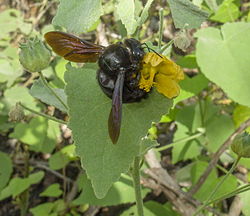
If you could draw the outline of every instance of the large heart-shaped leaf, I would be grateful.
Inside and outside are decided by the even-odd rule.
[[[151,93],[147,99],[143,100],[139,103],[123,104],[123,112],[121,132],[118,142],[114,145],[109,138],[107,125],[109,113],[111,108],[111,101],[101,90],[96,79],[96,66],[85,65],[83,68],[74,68],[68,65],[65,75],[65,80],[67,84],[66,91],[68,101],[70,120],[69,126],[72,130],[77,152],[81,159],[83,167],[86,169],[87,174],[91,181],[95,193],[98,198],[103,198],[113,183],[119,179],[121,173],[127,171],[134,157],[139,154],[141,140],[146,134],[148,129],[151,125],[151,121],[156,121],[160,119],[161,115],[166,113],[170,107],[171,101],[156,92]]]
[[[222,26],[221,30],[211,27],[199,31],[195,34],[198,38],[196,55],[198,64],[206,77],[218,85],[235,101],[243,105],[250,106],[250,98],[249,94],[250,90],[250,70],[249,72],[250,64],[249,58],[250,42],[250,23],[239,22],[237,23],[228,23]]]
[[[102,14],[103,12],[102,6],[100,0],[80,0],[82,1],[76,0],[60,0],[59,8],[58,9],[57,13],[52,22],[54,25],[58,25],[64,27],[69,31],[71,32],[80,33],[88,31],[97,21]]]

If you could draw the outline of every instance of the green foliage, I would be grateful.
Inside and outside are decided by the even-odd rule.
[[[32,119],[29,123],[18,123],[15,128],[13,133],[10,134],[10,137],[18,139],[24,143],[29,145],[31,150],[38,152],[51,152],[53,149],[56,143],[56,139],[58,135],[59,132],[58,127],[58,123],[50,122],[50,126],[47,122],[49,121],[42,117],[37,117]]]
[[[164,215],[179,216],[179,214],[174,211],[173,211],[171,207],[167,205],[162,205],[157,202],[153,201],[149,201],[144,203],[144,214],[147,216],[160,216]],[[123,216],[128,216],[132,215],[137,216],[136,207],[137,206],[132,206],[131,208],[125,211],[120,215]]]
[[[242,206],[242,211],[244,215],[249,216],[250,214],[249,201],[250,203],[250,191],[247,191],[245,192],[241,194],[240,193],[240,198],[243,205]]]
[[[174,23],[176,28],[199,28],[202,22],[204,22],[208,17],[208,13],[200,9],[189,1],[190,0],[167,0],[168,4],[169,4],[173,19]]]
[[[60,185],[56,183],[54,184],[53,184],[48,187],[41,193],[40,192],[40,196],[51,197],[57,197],[61,195],[62,194],[62,190],[60,189]]]
[[[53,216],[50,214],[54,206],[54,204],[52,203],[45,203],[41,204],[35,207],[30,209],[30,212],[35,216],[45,216],[43,215]]]
[[[121,131],[120,137],[117,144],[113,146],[108,134],[107,122],[111,106],[111,100],[104,95],[96,81],[96,67],[87,65],[82,68],[74,68],[69,65],[65,76],[65,80],[67,84],[66,89],[66,93],[68,98],[69,114],[71,116],[69,125],[72,130],[78,156],[80,156],[83,165],[86,170],[88,176],[91,180],[95,193],[98,198],[103,198],[113,183],[118,180],[121,173],[127,171],[135,156],[139,154],[141,138],[146,135],[148,129],[153,121],[159,120],[161,115],[167,112],[170,106],[171,102],[162,96],[154,92],[150,94],[148,99],[143,100],[139,103],[127,104],[123,104],[123,113]]]
[[[73,32],[78,33],[87,32],[96,22],[102,14],[103,12],[102,6],[100,0],[81,0],[83,1],[75,0],[70,0],[72,1],[64,0],[60,0],[60,2],[56,16],[54,18],[52,23],[55,25],[61,26],[66,28],[69,32]]]
[[[249,79],[250,81],[250,74],[248,68],[250,68],[250,62],[248,61],[248,57],[250,45],[250,23],[239,22],[237,23],[228,23],[222,26],[221,30],[211,27],[200,30],[195,34],[198,38],[196,55],[198,64],[200,67],[202,72],[207,78],[221,87],[228,95],[231,98],[235,101],[243,105],[250,106],[249,94],[250,90]]]
[[[49,167],[54,170],[58,170],[61,169],[67,165],[70,160],[68,156],[67,158],[67,155],[62,153],[63,152],[59,151],[52,155],[49,159]]]
[[[11,107],[15,106],[16,103],[20,102],[30,108],[34,110],[39,111],[39,109],[36,105],[34,98],[30,95],[28,89],[24,87],[19,86],[15,86],[11,88],[6,90],[4,93],[5,99],[4,97],[3,104],[5,105],[6,113],[8,113],[7,110]]]
[[[248,119],[250,118],[250,108],[246,106],[238,105],[234,110],[233,114],[233,118],[234,122],[235,123],[237,127],[239,127],[241,123],[242,123]],[[246,130],[246,131],[250,133],[250,128],[249,126]]]
[[[128,176],[123,174],[119,180],[119,181],[115,182],[107,193],[104,198],[100,199],[96,198],[90,180],[88,180],[86,175],[83,175],[80,181],[79,180],[79,185],[82,189],[82,191],[80,195],[73,202],[73,204],[77,205],[86,204],[97,206],[108,206],[122,204],[132,202],[130,201],[135,200],[133,184],[131,177]],[[149,191],[149,189],[143,188],[142,191],[142,195],[144,198]]]
[[[2,11],[0,15],[0,21],[1,19],[0,26],[1,30],[0,35],[0,39],[5,39],[9,40],[11,39],[9,33],[12,32],[16,31],[17,29],[21,29],[23,33],[24,33],[28,34],[31,30],[32,26],[30,23],[25,23],[22,16],[21,15],[20,11],[13,9],[7,9],[9,10]]]
[[[240,16],[240,12],[238,7],[234,2],[234,0],[224,0],[222,4],[219,6],[214,15],[210,17],[211,20],[223,23],[229,22],[233,22],[234,21]]]
[[[128,1],[119,0],[117,5],[116,6],[117,12],[123,24],[124,24],[127,31],[127,34],[130,35],[134,33],[137,27],[137,23],[135,15],[135,4],[134,0],[126,0]]]
[[[18,195],[27,189],[33,184],[35,184],[41,181],[44,176],[44,172],[40,171],[38,172],[30,175],[26,178],[22,178],[16,177],[11,179],[7,187],[4,188],[0,193],[0,200],[2,200],[10,196],[12,196],[14,197]]]
[[[5,186],[8,182],[11,175],[13,169],[12,166],[12,162],[10,157],[6,154],[2,152],[0,152],[0,193],[1,195],[1,191]]]
[[[67,111],[60,101],[52,94],[51,93],[49,89],[42,83],[41,79],[37,79],[33,84],[31,89],[30,90],[30,94],[34,97],[40,100],[45,103],[53,106],[64,112],[68,112]],[[66,103],[67,99],[67,97],[63,89],[55,88],[53,88],[53,89],[60,98]]]

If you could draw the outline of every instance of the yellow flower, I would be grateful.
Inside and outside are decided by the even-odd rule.
[[[180,66],[179,66],[172,61],[170,60],[166,57],[162,55],[151,52],[145,54],[142,61],[142,67],[141,72],[140,70],[141,75],[139,83],[139,89],[143,89],[147,92],[149,92],[153,85],[154,86],[155,86],[158,92],[171,99],[179,95],[180,88],[178,84],[179,81],[184,79],[184,74]]]

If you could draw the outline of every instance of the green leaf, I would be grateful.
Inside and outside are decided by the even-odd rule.
[[[7,85],[8,87],[11,86],[16,79],[18,77],[22,75],[22,70],[20,68],[20,63],[15,59],[6,61],[6,59],[0,59],[0,83],[7,82]],[[19,65],[19,69],[18,67]]]
[[[13,9],[7,9],[9,10],[2,11],[0,14],[0,21],[1,19],[0,26],[1,30],[0,35],[0,39],[6,39],[8,36],[9,32],[15,31],[18,27],[18,20],[22,18],[21,17],[20,11]]]
[[[211,173],[209,175],[204,183],[196,194],[194,195],[197,199],[201,201],[205,201],[208,197],[211,192],[211,188],[215,188],[215,187],[220,181],[223,177],[224,176],[222,176],[218,178],[215,169],[213,169]],[[197,161],[192,165],[191,172],[191,180],[193,185],[195,185],[198,180],[203,173],[206,169],[208,165],[208,163],[203,161]],[[232,191],[236,189],[237,187],[237,180],[235,176],[229,176],[227,180],[223,183],[223,187],[220,187],[215,196],[214,199]]]
[[[250,107],[239,105],[234,109],[233,116],[234,123],[236,124],[236,127],[239,127],[241,123],[242,123],[248,119],[250,118]],[[249,127],[245,130],[248,131],[250,134],[250,127]]]
[[[30,209],[30,211],[33,215],[34,216],[43,216],[47,215],[49,216],[49,215],[51,212],[54,206],[54,203],[44,203],[42,204],[41,204]]]
[[[60,0],[60,2],[57,13],[52,22],[54,26],[55,25],[58,25],[62,27],[65,27],[69,32],[73,32],[78,33],[86,32],[96,23],[99,18],[103,13],[102,5],[100,0],[70,0],[72,1],[64,0]]]
[[[16,177],[17,178],[12,178],[8,186],[3,189],[0,193],[0,200],[2,200],[10,196],[14,196],[14,197],[18,195],[27,189],[33,184],[35,184],[41,181],[44,176],[44,172],[43,171],[39,171],[39,172],[30,175],[26,178],[22,178]]]
[[[55,106],[55,107],[64,112],[68,112],[67,111],[60,101],[54,96],[46,86],[44,86],[41,80],[42,79],[39,79],[34,82],[30,90],[30,94],[34,97],[49,105]],[[53,89],[55,92],[65,103],[66,104],[67,97],[63,89],[53,88]]]
[[[197,199],[203,202],[204,201],[206,200],[211,192],[211,188],[215,188],[218,183],[220,182],[223,177],[223,176],[219,177],[218,179],[218,177],[207,179],[205,183],[203,184],[199,190],[194,196]],[[214,197],[214,199],[218,198],[224,195],[233,191],[237,188],[237,180],[235,176],[229,176],[223,184],[216,193]]]
[[[0,152],[0,192],[3,189],[8,182],[11,175],[13,169],[12,168],[12,162],[9,156],[6,154],[2,152]]]
[[[51,197],[57,197],[61,195],[62,194],[62,190],[60,189],[60,185],[57,183],[55,183],[53,184],[48,187],[41,193],[40,192],[40,196]]]
[[[3,133],[7,133],[9,130],[9,129],[14,127],[15,125],[15,123],[13,122],[9,122],[8,120],[8,116],[6,115],[0,115],[0,131],[3,135]]]
[[[127,31],[127,34],[130,35],[134,33],[136,29],[137,25],[135,14],[135,4],[134,0],[129,0],[123,1],[125,0],[119,0],[117,5],[116,6],[117,13],[121,21],[124,25]]]
[[[186,142],[185,141],[175,144],[172,151],[172,161],[173,163],[177,163],[178,161],[190,159],[197,157],[199,155],[200,155],[201,148],[198,140],[196,139]],[[178,124],[178,128],[175,134],[175,138],[174,141],[187,137],[188,137],[189,132],[187,127],[181,124]]]
[[[46,153],[51,153],[55,147],[58,141],[58,137],[60,136],[60,130],[59,125],[58,123],[54,121],[48,120],[48,122],[47,133],[42,146],[41,147],[40,151]]]
[[[250,200],[250,191],[245,191],[247,192],[242,193],[239,195],[241,199],[242,204],[243,202],[242,208],[242,212],[245,216],[249,216],[250,214],[250,210],[249,206]]]
[[[139,154],[141,138],[145,136],[149,127],[151,126],[151,122],[159,120],[161,115],[167,113],[171,103],[172,102],[156,92],[151,93],[148,98],[138,103],[123,104],[123,113],[121,131],[117,145],[112,144],[108,134],[108,118],[111,107],[111,100],[102,91],[96,80],[96,72],[97,68],[92,66],[86,65],[82,68],[74,68],[69,65],[65,76],[65,80],[67,84],[66,88],[66,92],[68,99],[70,121],[69,125],[72,131],[76,147],[76,152],[81,159],[81,161],[94,188],[95,193],[98,198],[103,198],[106,194],[113,183],[119,179],[121,173],[127,171],[135,156]]]
[[[60,151],[52,155],[49,159],[49,167],[54,170],[58,170],[63,168],[63,167],[67,165],[70,160],[69,157],[65,154],[64,154]]]
[[[188,0],[168,0],[168,1],[172,15],[175,27],[178,28],[199,28],[203,21],[204,22],[208,17],[208,13],[202,10]]]
[[[191,68],[189,69],[197,68],[198,66],[196,60],[196,56],[194,55],[189,54],[191,55],[187,55],[180,58],[176,61],[176,65],[177,64],[183,68]]]
[[[211,17],[210,18],[211,20],[221,22],[221,23],[232,22],[236,20],[240,15],[240,13],[239,9],[236,4],[233,3],[234,0],[224,0],[223,2],[216,11],[215,15],[214,15]]]
[[[148,17],[148,12],[151,5],[153,1],[154,0],[148,0],[142,11],[141,15],[138,21],[138,26],[142,26]]]
[[[205,88],[207,87],[209,81],[206,78],[203,74],[199,73],[199,74],[191,78],[190,79],[187,75],[184,80],[180,81],[180,84],[179,82],[181,89],[180,93],[174,100],[174,105],[181,101],[198,94],[199,93]]]
[[[180,82],[180,87],[186,91],[190,92],[196,95],[202,91],[202,90],[208,86],[209,80],[202,74],[200,73],[195,76],[191,78],[190,78],[186,76],[185,79]]]
[[[228,95],[231,98],[235,101],[243,105],[250,106],[250,102],[249,97],[250,87],[249,83],[250,79],[250,75],[249,71],[250,65],[249,57],[250,43],[250,23],[237,22],[239,23],[230,23],[224,24],[221,28],[221,30],[211,27],[200,30],[195,34],[198,38],[196,55],[198,64],[200,67],[203,74],[209,79],[214,82],[224,90]]]
[[[163,205],[157,202],[153,201],[149,201],[144,203],[144,215],[147,216],[163,216],[163,215],[179,216],[179,214],[172,210],[172,207],[168,205]],[[130,208],[122,213],[121,216],[137,216],[137,209],[135,205]]]
[[[4,93],[4,102],[6,106],[7,110],[8,109],[13,106],[18,102],[20,102],[26,106],[37,111],[39,111],[39,108],[37,107],[36,106],[35,100],[29,93],[27,88],[19,86],[15,86],[11,88],[6,90]]]
[[[39,152],[41,149],[47,134],[46,135],[48,125],[48,121],[45,118],[41,117],[35,117],[37,118],[33,118],[29,123],[21,123],[17,124],[14,130],[10,135],[11,138],[15,138],[21,141],[26,144],[30,145],[31,150],[33,150]]]
[[[104,198],[100,199],[97,199],[92,188],[90,180],[88,180],[86,175],[83,175],[79,185],[82,189],[82,191],[78,198],[72,202],[74,205],[78,205],[87,204],[92,205],[103,206],[116,205],[125,203],[134,202],[135,200],[133,183],[132,179],[128,176],[126,175],[122,175],[119,181],[115,182],[112,186],[109,191]],[[150,190],[145,188],[142,188],[142,197],[145,197],[146,195]]]
[[[212,152],[216,152],[220,146],[221,145],[222,145],[227,138],[233,133],[234,129],[234,125],[231,117],[227,115],[224,115],[220,113],[217,113],[214,115],[207,121],[206,126],[206,134],[208,143],[207,148]]]

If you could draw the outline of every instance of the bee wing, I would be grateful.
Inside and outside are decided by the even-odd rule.
[[[122,97],[124,81],[125,74],[124,71],[120,71],[118,75],[112,97],[112,107],[109,116],[108,123],[109,135],[114,145],[115,144],[116,144],[118,140],[120,132],[122,115]]]
[[[105,47],[86,41],[72,35],[62,32],[57,31],[53,31],[45,34],[44,37],[47,43],[51,46],[53,51],[60,56],[64,57],[67,60],[74,62],[96,62],[98,59],[101,53],[103,53]]]

